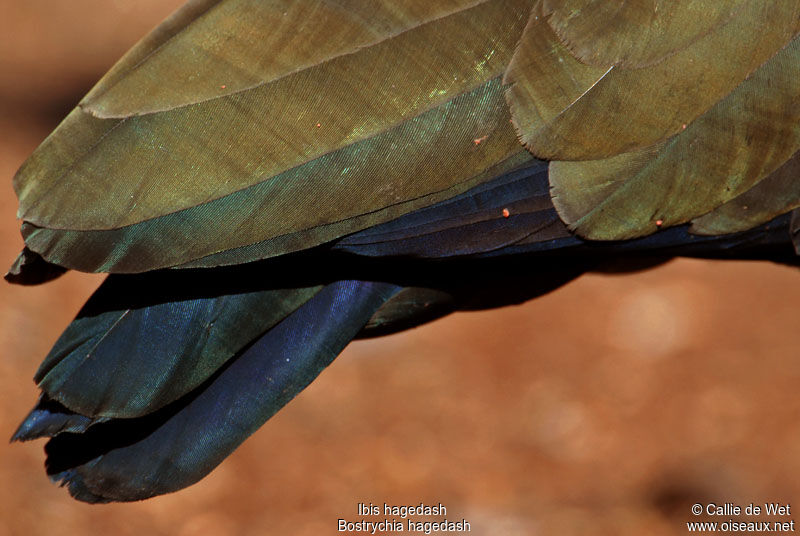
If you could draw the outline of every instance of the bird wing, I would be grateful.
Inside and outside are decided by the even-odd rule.
[[[798,226],[787,213],[800,205],[797,177],[800,7],[796,2],[741,0],[709,6],[704,2],[566,0],[330,1],[193,0],[144,38],[105,76],[30,157],[15,177],[26,248],[7,278],[22,283],[41,283],[68,269],[113,272],[57,342],[36,375],[43,397],[14,435],[19,441],[47,436],[48,474],[84,501],[135,500],[180,489],[200,479],[320,373],[350,340],[405,329],[453,311],[517,303],[552,290],[605,260],[620,257],[639,267],[642,255],[791,259]]]

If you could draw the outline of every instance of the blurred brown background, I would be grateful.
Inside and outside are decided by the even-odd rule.
[[[776,265],[682,260],[635,275],[590,275],[527,305],[487,312],[456,315],[404,334],[351,345],[321,377],[202,483],[179,493],[136,504],[95,506],[78,503],[49,483],[43,472],[43,442],[0,446],[0,534],[105,534],[196,535],[333,534],[339,517],[355,520],[357,502],[400,504],[444,503],[449,520],[467,519],[476,534],[686,534],[692,503],[800,502],[800,363],[796,357],[800,276],[795,269]],[[89,87],[128,47],[181,2],[173,0],[0,0],[0,264],[7,267],[21,247],[11,178],[17,167]],[[0,284],[0,438],[8,438],[37,397],[31,377],[43,356],[101,278],[74,273],[35,289]]]

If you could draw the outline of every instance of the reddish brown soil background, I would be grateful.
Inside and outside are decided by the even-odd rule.
[[[355,520],[357,502],[400,504],[444,503],[449,520],[467,519],[476,534],[686,534],[691,504],[729,501],[742,505],[772,501],[800,504],[800,363],[796,357],[800,276],[795,269],[763,263],[726,263],[683,260],[635,275],[590,275],[527,305],[494,311],[456,315],[401,335],[353,344],[318,380],[200,484],[177,494],[135,504],[98,506],[80,504],[49,483],[43,472],[42,442],[0,446],[0,534],[103,534],[196,535],[333,534],[339,517]],[[0,0],[0,263],[7,267],[21,246],[11,179],[16,168],[79,98],[125,49],[180,2],[176,0]],[[100,279],[96,276],[72,274],[37,289],[0,284],[0,437],[8,438],[37,397],[31,378],[40,360]]]

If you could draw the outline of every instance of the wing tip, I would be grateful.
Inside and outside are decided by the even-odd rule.
[[[69,469],[55,474],[48,475],[51,482],[61,487],[66,487],[69,494],[75,499],[79,501],[91,504],[106,504],[118,499],[111,499],[95,493],[91,491],[77,471],[73,469]]]
[[[94,424],[108,420],[104,418],[92,418],[73,412],[57,401],[50,398],[46,395],[42,395],[36,405],[21,423],[11,438],[11,442],[24,442],[41,438],[51,438],[62,433],[82,433],[88,430]]]

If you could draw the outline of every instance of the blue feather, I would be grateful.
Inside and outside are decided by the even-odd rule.
[[[207,271],[179,273],[161,273],[132,276],[110,276],[98,290],[59,339],[37,372],[35,379],[45,393],[71,410],[90,417],[136,417],[153,411],[181,397],[203,382],[232,356],[314,295],[320,287],[257,290],[243,286],[242,277],[248,276],[232,269],[216,273]]]
[[[621,254],[654,254],[666,256],[702,256],[706,257],[748,255],[756,250],[787,251],[791,244],[791,236],[788,230],[790,214],[784,214],[763,225],[744,232],[713,236],[691,235],[688,224],[672,227],[639,239],[615,242],[588,241],[575,236],[560,219],[551,202],[546,162],[536,161],[531,164],[503,175],[450,199],[410,213],[391,221],[342,238],[331,245],[332,250],[367,257],[424,258],[522,256],[536,254],[580,256],[599,259]]]
[[[354,281],[341,281],[327,286],[234,359],[230,360],[202,385],[186,396],[150,415],[136,419],[115,419],[92,426],[83,434],[62,433],[50,440],[46,446],[48,473],[54,481],[61,481],[77,499],[89,502],[132,501],[178,490],[197,481],[211,471],[247,437],[312,381],[350,341],[379,307],[400,289],[394,285]]]

